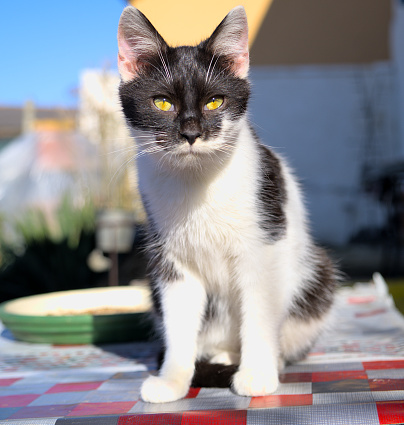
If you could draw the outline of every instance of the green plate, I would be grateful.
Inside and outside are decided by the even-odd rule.
[[[16,338],[23,341],[38,343],[65,344],[92,344],[134,341],[145,341],[149,339],[153,328],[150,312],[151,308],[150,293],[146,287],[114,287],[112,288],[96,288],[50,293],[21,298],[0,304],[0,319]]]

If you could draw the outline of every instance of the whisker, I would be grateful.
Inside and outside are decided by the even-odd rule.
[[[167,82],[168,83],[169,83],[171,79],[172,81],[172,77],[169,70],[166,62],[161,51],[161,49],[159,49],[158,54],[162,64],[165,71],[165,78]]]
[[[134,159],[134,157],[132,156],[123,163],[114,173],[111,177],[110,180],[108,187],[108,191],[110,191],[120,175],[125,171],[129,163],[133,161]]]
[[[173,152],[169,150],[159,159],[158,164],[158,166],[161,170],[163,167],[165,159],[166,160],[168,160],[170,155],[172,156],[173,154]]]
[[[117,153],[128,152],[132,150],[136,150],[136,146],[128,146],[126,147],[122,147],[124,148],[117,149],[113,151],[106,152],[105,155],[111,155]]]
[[[210,83],[214,72],[214,70],[219,59],[219,56],[216,56],[216,59],[211,70],[211,71],[208,82]],[[215,82],[217,78],[218,77],[216,77],[213,82]],[[212,60],[213,58],[216,55],[213,55]],[[219,74],[220,76],[220,73]]]
[[[208,83],[209,79],[209,75],[213,60],[215,56],[213,54],[212,57],[210,61],[206,76],[205,80],[205,84]]]

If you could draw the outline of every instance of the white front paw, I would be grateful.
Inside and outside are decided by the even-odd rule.
[[[157,403],[161,403],[173,401],[177,400],[181,398],[185,397],[189,389],[189,384],[174,380],[169,380],[162,377],[155,376],[151,376],[146,379],[142,385],[141,390],[141,396],[142,400],[146,402]]]
[[[241,369],[233,376],[233,388],[236,393],[243,396],[263,396],[275,392],[279,384],[278,374],[276,372],[272,373],[264,373],[259,370],[245,369]]]

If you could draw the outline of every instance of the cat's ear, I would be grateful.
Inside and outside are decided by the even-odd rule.
[[[118,26],[118,68],[123,81],[129,81],[135,78],[139,73],[140,69],[150,63],[151,59],[159,56],[168,47],[164,40],[143,13],[131,6],[127,6],[123,11]]]
[[[215,30],[208,40],[206,47],[212,54],[224,57],[229,63],[230,69],[237,76],[241,78],[247,77],[249,66],[248,31],[248,26],[247,17],[243,6],[238,6],[231,10]]]

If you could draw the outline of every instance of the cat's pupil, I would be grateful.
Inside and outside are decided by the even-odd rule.
[[[217,97],[213,97],[207,102],[206,107],[206,109],[210,110],[214,110],[219,108],[223,104],[224,100],[225,99],[221,96],[215,96]]]
[[[157,108],[163,111],[169,111],[173,109],[173,105],[171,101],[166,98],[162,97],[158,97],[154,99],[154,103]]]

